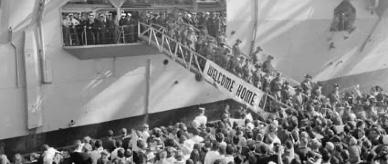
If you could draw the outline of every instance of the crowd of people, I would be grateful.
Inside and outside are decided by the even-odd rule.
[[[73,13],[63,13],[62,28],[63,32],[64,46],[70,46],[87,45],[106,44],[129,43],[137,42],[137,32],[138,12],[124,12],[120,14],[120,19],[116,19],[116,13],[112,12],[107,12],[103,11],[96,13],[91,12]]]
[[[47,145],[42,145],[42,152],[38,154],[31,154],[33,163],[56,164],[68,163],[81,164],[146,164],[150,163],[161,164],[263,164],[272,163],[285,164],[388,164],[388,117],[387,113],[388,97],[380,86],[373,87],[369,93],[361,92],[358,86],[344,93],[340,91],[340,86],[336,83],[332,92],[325,95],[322,90],[322,85],[313,81],[311,75],[306,75],[304,80],[298,86],[293,86],[273,67],[271,62],[274,58],[270,55],[266,55],[266,59],[262,61],[263,51],[262,47],[257,47],[255,51],[248,55],[243,54],[239,47],[242,41],[237,39],[232,47],[227,46],[225,40],[225,32],[224,17],[222,12],[215,13],[163,12],[157,13],[147,12],[137,18],[141,21],[151,24],[157,24],[166,28],[166,34],[207,58],[262,90],[266,92],[268,96],[263,98],[262,105],[263,111],[259,113],[253,113],[242,107],[237,113],[232,113],[228,104],[224,109],[220,109],[220,115],[217,121],[209,122],[204,108],[199,108],[199,114],[189,123],[180,122],[173,125],[153,127],[151,130],[146,123],[140,130],[122,128],[119,132],[107,131],[107,136],[100,139],[93,139],[89,137],[74,141],[73,145],[60,151]],[[77,18],[70,18],[68,13],[67,18],[67,25],[84,27]],[[25,163],[24,159],[20,154],[16,154],[12,160],[14,164]],[[3,153],[0,157],[0,164],[11,163]],[[132,24],[131,19],[122,19],[121,24]],[[93,32],[96,38],[105,38],[97,32]],[[104,40],[96,39],[97,44]],[[71,30],[78,31],[77,27]],[[82,40],[82,35],[77,39]],[[79,44],[84,44],[81,40]]]
[[[295,90],[291,84],[285,80],[279,72],[275,70],[272,64],[273,57],[263,52],[263,49],[259,46],[249,55],[244,54],[240,48],[241,40],[237,39],[232,47],[231,47],[226,44],[225,15],[223,12],[212,12],[214,13],[204,12],[192,13],[185,11],[175,11],[174,14],[161,13],[153,17],[155,19],[144,19],[146,24],[153,25],[158,25],[157,30],[160,26],[163,28],[162,32],[166,35],[185,46],[189,49],[201,55],[201,58],[210,60],[214,62],[247,82],[264,91],[270,94],[272,99],[268,99],[268,108],[272,109],[274,102],[269,100],[278,99],[282,99],[281,102],[286,102],[287,97],[284,92],[294,93]],[[205,64],[205,60],[199,60],[200,69],[203,69]],[[184,58],[189,58],[189,55],[179,55]],[[170,42],[171,49],[174,49],[174,44]]]
[[[330,95],[327,102],[324,95],[315,95],[300,98],[298,93],[294,95],[291,103],[298,108],[293,109],[284,108],[280,111],[256,114],[250,112],[242,106],[240,110],[231,110],[227,104],[224,109],[218,109],[220,114],[217,121],[208,122],[205,108],[199,108],[197,116],[188,123],[179,122],[173,125],[153,127],[151,130],[146,123],[139,130],[123,128],[115,133],[111,130],[107,130],[106,138],[94,139],[87,136],[82,139],[74,141],[73,145],[58,150],[48,145],[43,145],[41,154],[31,153],[31,163],[58,164],[72,163],[77,164],[167,164],[260,164],[264,163],[291,164],[377,164],[388,163],[388,118],[386,112],[386,96],[380,87],[373,87],[371,93],[362,93],[357,89],[345,96],[338,95],[338,88]],[[11,161],[16,164],[27,163],[20,154],[16,154]],[[6,155],[1,155],[0,161],[4,164],[10,163]],[[302,89],[308,86],[307,82],[302,82]]]

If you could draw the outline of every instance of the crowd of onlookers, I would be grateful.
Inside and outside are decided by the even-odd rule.
[[[263,61],[263,49],[259,47],[249,55],[243,54],[239,47],[242,41],[238,39],[232,47],[227,46],[225,40],[225,18],[223,12],[208,13],[170,12],[162,12],[157,13],[147,12],[139,15],[136,20],[165,27],[166,34],[219,65],[257,87],[266,92],[268,96],[264,96],[261,106],[264,110],[258,113],[252,113],[243,107],[236,113],[232,113],[228,106],[223,109],[215,109],[220,111],[219,121],[207,122],[206,109],[200,108],[198,116],[189,123],[177,123],[173,125],[154,127],[150,129],[146,123],[140,130],[128,130],[124,127],[119,133],[108,130],[106,138],[94,139],[88,137],[75,141],[73,145],[61,151],[46,145],[42,145],[42,154],[32,154],[34,163],[41,163],[110,164],[127,164],[131,163],[140,164],[152,163],[161,164],[263,164],[271,163],[290,164],[388,164],[388,116],[387,112],[388,102],[388,97],[380,86],[373,87],[369,93],[361,92],[358,86],[345,92],[340,92],[340,86],[336,84],[332,92],[324,95],[322,85],[313,81],[310,75],[305,75],[305,80],[296,86],[291,85],[272,65],[273,56],[266,55]],[[13,163],[24,163],[24,159],[19,153],[12,158]],[[5,155],[1,155],[0,164],[10,163]],[[132,24],[131,19],[122,19],[121,24]],[[96,31],[95,38],[102,37]],[[69,18],[68,22],[77,22]],[[98,44],[102,40],[96,39]]]
[[[123,128],[115,133],[111,130],[107,130],[106,137],[98,139],[91,138],[87,136],[80,140],[75,140],[74,144],[60,150],[43,144],[41,153],[34,153],[30,155],[31,163],[60,164],[72,163],[77,164],[144,164],[148,163],[163,164],[258,164],[266,163],[291,164],[375,164],[388,163],[388,121],[386,96],[380,87],[373,87],[370,93],[361,93],[356,87],[351,93],[339,94],[337,87],[333,93],[326,96],[319,94],[319,89],[315,88],[311,96],[300,96],[299,92],[293,95],[290,103],[294,108],[281,108],[277,111],[256,113],[251,113],[242,107],[238,110],[231,110],[227,104],[224,109],[218,109],[220,114],[217,121],[208,122],[205,108],[199,108],[197,116],[188,123],[181,122],[171,125],[154,127],[150,128],[146,123],[139,130]],[[18,164],[27,162],[19,153],[12,158],[12,163]],[[5,164],[10,163],[6,155],[0,155],[0,163]],[[304,81],[301,85],[301,92],[308,90],[308,84]]]
[[[105,44],[130,43],[136,42],[138,40],[137,36],[137,32],[138,12],[122,12],[119,19],[117,19],[117,14],[114,12],[108,12],[104,11],[95,13],[93,12],[86,12],[76,13],[78,12],[63,13],[62,27],[64,44],[66,46],[88,45]]]

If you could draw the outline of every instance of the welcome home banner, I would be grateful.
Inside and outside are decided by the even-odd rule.
[[[222,92],[229,95],[237,101],[246,105],[256,113],[259,111],[259,105],[260,101],[264,94],[264,92],[250,84],[246,82],[240,78],[224,69],[213,62],[207,59],[203,74],[205,79],[209,81],[214,83],[218,88]]]

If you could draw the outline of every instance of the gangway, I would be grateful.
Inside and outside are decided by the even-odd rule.
[[[293,86],[297,86],[301,83],[296,80],[290,77],[285,75],[286,74],[281,73],[281,77],[291,84]],[[201,30],[194,26],[190,24],[184,22],[180,23],[187,28],[191,28],[192,29],[197,33],[201,33]],[[209,35],[205,36],[213,40],[217,40],[218,39],[213,36]],[[232,52],[232,48],[231,46],[226,44],[226,48],[228,48],[230,52]],[[249,55],[245,54],[242,52],[241,51],[242,55],[242,56],[249,57]],[[160,25],[159,28],[162,28]],[[164,28],[163,30],[165,30]],[[279,72],[278,70],[277,72]]]
[[[166,29],[158,25],[150,24],[139,22],[138,25],[138,35],[140,39],[152,46],[156,48],[161,52],[166,55],[174,61],[190,71],[194,73],[199,77],[205,76],[204,70],[206,63],[211,61],[202,55],[196,52],[191,48],[185,45],[171,37],[167,35]],[[285,104],[278,100],[268,93],[261,90],[260,91],[263,95],[261,99],[260,106],[257,107],[260,109],[265,109],[270,101],[281,106],[286,109],[294,108]],[[204,81],[217,88],[220,89],[220,86],[215,83],[214,81],[203,78]],[[235,96],[229,96],[238,102],[241,102],[241,99],[239,99]],[[249,106],[246,106],[255,112],[264,112],[264,110],[251,109]],[[240,78],[242,81],[244,80]]]

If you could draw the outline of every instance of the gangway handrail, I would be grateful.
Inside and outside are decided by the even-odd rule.
[[[300,85],[300,84],[301,83],[296,80],[290,77],[286,76],[282,73],[281,76],[287,81],[295,86]],[[201,33],[201,30],[196,27],[195,26],[184,22],[179,22],[182,23],[184,25],[189,27],[196,31],[197,33]],[[231,53],[233,48],[227,44],[225,44],[226,48],[228,48],[228,49]],[[167,31],[166,27],[164,27],[158,24],[153,23],[151,24],[156,25],[161,28],[162,28],[166,31]],[[205,36],[209,38],[210,38],[216,41],[218,40],[213,36],[209,35],[207,35]],[[247,58],[251,57],[245,54],[245,53],[241,52],[243,57]],[[176,22],[175,24],[177,24]],[[277,72],[279,72],[278,70]]]
[[[298,81],[287,76],[284,76],[282,73],[282,77],[286,79],[289,82],[294,83],[294,85],[296,85],[301,84]],[[199,33],[202,31],[193,25],[189,24],[185,22],[183,22],[181,23],[187,26],[188,26],[193,29],[197,32]],[[231,53],[233,48],[227,44],[224,45],[229,49],[229,50]],[[241,52],[242,56],[247,57],[248,57],[249,59],[250,55],[247,55],[243,52]],[[214,36],[208,35],[207,37],[211,38],[215,40],[217,40]]]
[[[139,31],[139,38],[143,39],[150,44],[154,45],[155,46],[162,52],[164,52],[170,57],[188,69],[202,75],[202,73],[198,59],[198,57],[204,60],[208,60],[207,58],[196,52],[195,52],[190,48],[167,35],[160,30],[156,29],[150,25],[140,22],[139,23],[139,30],[142,26],[147,28],[149,28],[143,31]],[[273,101],[282,106],[286,109],[291,109],[295,110],[295,108],[288,105],[278,100],[273,96],[268,93],[261,90],[264,94],[263,98],[267,99],[269,98]],[[171,47],[166,47],[169,49],[165,49],[163,42],[165,38],[169,39],[176,44],[176,47],[174,53],[171,49]],[[183,58],[179,58],[177,53],[177,49],[181,49],[181,52],[188,51],[190,55],[190,63],[187,63],[185,58],[182,54]],[[158,42],[160,38],[157,37],[156,33],[158,33],[162,35],[162,44]],[[205,79],[207,82],[216,87],[218,86],[214,83]],[[194,67],[191,62],[193,58],[197,60],[194,60],[194,61],[197,67]],[[149,36],[148,36],[144,34],[149,33]],[[262,108],[265,109],[265,106]],[[170,42],[165,42],[168,43]]]

